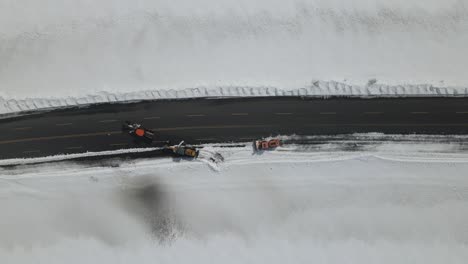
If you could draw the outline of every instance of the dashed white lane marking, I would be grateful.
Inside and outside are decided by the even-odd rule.
[[[14,130],[29,130],[33,128],[31,127],[16,127],[18,128],[14,128]]]
[[[155,116],[153,117],[145,117],[144,120],[151,120],[156,119],[160,119],[160,117]]]
[[[81,149],[84,147],[80,146],[77,146],[73,147],[68,147],[65,149],[72,150],[77,149]]]
[[[383,112],[364,112],[364,114],[369,115],[376,115],[383,114]]]
[[[215,138],[199,138],[195,140],[202,141],[213,141],[218,139]]]
[[[109,123],[116,122],[119,120],[102,120],[98,122],[102,123]]]
[[[292,115],[293,113],[280,112],[278,113],[274,113],[277,115]]]
[[[230,115],[237,116],[246,116],[250,114],[248,113],[233,113]]]
[[[38,153],[41,151],[39,150],[27,150],[29,151],[24,151],[22,152],[26,154],[33,153]]]
[[[464,111],[466,112],[456,112],[456,114],[468,114],[468,111]]]
[[[413,114],[429,114],[429,112],[410,112]]]
[[[71,123],[63,123],[59,124],[56,124],[56,126],[69,126],[73,124]]]
[[[334,115],[337,113],[335,112],[320,112],[321,115]]]
[[[110,146],[121,146],[128,145],[128,143],[117,143],[113,144],[110,144]]]
[[[190,117],[203,117],[206,115],[202,114],[193,114],[189,115],[186,116]]]

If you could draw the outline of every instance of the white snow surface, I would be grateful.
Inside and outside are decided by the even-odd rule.
[[[203,156],[216,152],[222,153],[226,160],[220,164],[183,160],[175,163],[172,159],[147,159],[121,164],[119,168],[62,164],[20,167],[15,170],[0,169],[0,206],[2,213],[0,220],[0,259],[5,263],[271,263],[465,263],[468,258],[468,154],[432,152],[410,144],[403,149],[398,145],[388,144],[385,148],[372,152],[302,152],[282,147],[276,151],[253,155],[250,148],[210,148],[203,150]],[[156,192],[134,192],[139,188],[152,186]],[[446,151],[451,146],[431,148]],[[437,163],[432,161],[438,155]]]
[[[159,0],[103,0],[99,1],[77,0],[43,0],[39,2],[31,0],[0,0],[0,113],[4,113],[106,102],[170,98],[233,96],[273,96],[294,95],[317,96],[343,95],[348,96],[467,96],[468,76],[465,71],[468,67],[468,8],[465,0],[396,0],[392,1],[382,0],[300,0],[296,1],[272,0],[181,0],[177,1]]]

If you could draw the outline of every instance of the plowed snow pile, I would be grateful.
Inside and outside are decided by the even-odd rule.
[[[224,155],[225,162],[208,166],[206,162],[165,159],[143,160],[121,164],[119,168],[87,167],[80,165],[45,165],[1,171],[0,192],[0,259],[5,263],[359,263],[465,263],[468,258],[468,155],[449,153],[412,153],[412,161],[406,161],[397,154],[388,150],[379,153],[359,152],[299,152],[283,149],[254,156],[249,149],[228,149],[212,149]],[[402,154],[405,158],[413,147],[408,146]],[[441,159],[433,161],[437,154]]]
[[[272,96],[295,95],[321,96],[334,95],[359,96],[467,96],[468,76],[464,73],[468,66],[468,13],[466,0],[397,0],[393,1],[381,0],[307,0],[292,1],[276,0],[182,0],[178,1],[156,0],[106,0],[96,1],[74,0],[11,1],[1,0],[0,5],[0,113],[107,102],[153,99],[216,96]]]

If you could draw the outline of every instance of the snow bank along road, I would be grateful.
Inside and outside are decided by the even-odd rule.
[[[121,131],[121,123],[126,120],[140,122],[145,126],[153,129],[159,134],[152,146],[162,146],[166,140],[176,142],[182,139],[191,144],[235,141],[247,141],[274,134],[292,134],[319,135],[376,132],[403,134],[413,133],[430,134],[468,134],[468,98],[404,98],[364,99],[336,98],[322,99],[292,98],[205,99],[175,100],[146,102],[127,104],[109,104],[39,113],[0,120],[0,159],[27,157],[37,157],[50,155],[131,148],[148,146],[134,140],[127,134]]]

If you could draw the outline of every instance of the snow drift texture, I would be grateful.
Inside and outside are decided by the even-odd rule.
[[[79,0],[10,1],[0,0],[0,111],[4,113],[31,109],[114,101],[202,96],[309,95],[353,95],[357,96],[380,95],[467,95],[468,75],[464,73],[468,66],[468,14],[466,1],[450,0],[444,1],[434,0],[356,1],[334,0],[287,1],[281,0],[210,0],[190,1],[138,0],[134,1],[114,0],[91,1]],[[366,86],[371,79],[377,79],[377,85]]]

